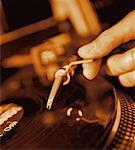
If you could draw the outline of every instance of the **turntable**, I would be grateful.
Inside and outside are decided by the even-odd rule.
[[[55,99],[51,110],[49,111],[46,107],[48,98],[56,70],[57,70],[71,62],[77,60],[76,51],[81,45],[86,44],[89,40],[94,38],[101,29],[97,20],[95,18],[94,26],[89,22],[84,8],[82,8],[84,19],[82,16],[81,21],[85,24],[80,31],[80,24],[75,23],[76,17],[67,18],[70,20],[63,21],[63,14],[55,15],[60,19],[59,21],[53,18],[42,21],[38,23],[39,26],[34,33],[31,27],[37,27],[37,24],[31,25],[27,28],[23,27],[23,30],[18,30],[14,33],[21,33],[21,34],[7,33],[7,37],[11,34],[11,38],[5,38],[6,36],[2,36],[2,51],[4,48],[4,52],[2,55],[2,65],[1,67],[2,79],[0,87],[1,96],[0,115],[0,131],[1,145],[2,149],[123,149],[130,150],[135,148],[135,88],[123,88],[115,78],[111,78],[105,75],[104,66],[102,68],[98,76],[92,81],[87,80],[82,74],[80,66],[74,68],[73,75],[69,84],[60,87],[60,89]],[[80,7],[82,3],[81,0],[79,5],[76,1],[78,7],[77,12],[81,12]],[[125,47],[119,47],[117,50],[125,51]],[[87,8],[90,12],[90,14],[94,14],[92,8],[91,9]],[[73,30],[73,25],[78,35]],[[21,36],[21,38],[16,36],[17,35]],[[21,32],[19,31],[28,31],[26,32]]]
[[[6,123],[10,122],[17,121],[16,125],[12,127],[12,129],[4,133],[3,134],[1,130],[1,140],[3,149],[7,149],[11,147],[11,145],[13,149],[37,149],[41,148],[42,149],[46,148],[51,149],[96,149],[100,148],[111,149],[115,148],[120,149],[134,149],[135,119],[135,114],[134,97],[119,89],[114,86],[112,86],[111,82],[106,79],[102,73],[93,81],[89,81],[78,71],[71,81],[71,83],[61,88],[60,92],[57,96],[55,104],[52,110],[48,111],[46,108],[46,104],[49,93],[50,90],[42,85],[38,79],[32,79],[28,81],[22,81],[22,88],[13,93],[7,98],[3,100],[1,107],[8,104],[12,106],[13,104],[22,109],[21,111],[24,111],[24,114],[19,112],[17,115],[12,115],[15,117],[9,117]],[[6,128],[2,126],[3,131]],[[1,114],[8,110],[9,109],[5,110]]]

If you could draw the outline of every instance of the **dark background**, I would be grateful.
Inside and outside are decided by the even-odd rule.
[[[52,15],[51,8],[50,4],[48,0],[2,0],[3,6],[5,11],[5,15],[6,15],[9,28],[9,30],[13,30],[18,28],[35,22],[50,17]]]
[[[8,32],[9,31],[10,31],[18,28],[41,20],[49,17],[52,16],[51,7],[49,1],[50,0],[2,0],[3,5],[7,19],[9,28]],[[96,9],[102,23],[109,23],[110,25],[115,23],[125,16],[127,13],[134,9],[135,9],[135,0],[91,0],[93,4]]]

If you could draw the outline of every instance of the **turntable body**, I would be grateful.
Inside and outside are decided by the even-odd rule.
[[[6,74],[2,79],[2,85],[0,90],[3,92],[1,99],[1,104],[14,103],[23,107],[24,111],[24,116],[8,135],[2,139],[2,149],[76,149],[96,149],[100,148],[111,149],[115,148],[118,149],[134,149],[135,121],[135,110],[134,99],[135,101],[134,89],[124,89],[118,86],[117,82],[113,82],[105,77],[101,72],[94,81],[89,81],[83,77],[82,73],[78,71],[73,78],[70,84],[61,88],[52,111],[48,112],[45,107],[50,90],[51,87],[45,86],[35,73],[33,66],[29,66],[19,69],[9,69],[1,68],[3,74]],[[45,38],[46,32],[42,32],[25,38],[2,46],[2,50],[4,48],[6,53],[2,54],[2,59],[11,55],[11,51],[7,51],[10,47],[13,53],[17,53],[15,49],[21,49],[20,53],[28,53],[29,49],[34,46],[43,42]],[[74,41],[74,48],[78,48],[82,44],[88,43],[88,39],[83,40],[73,37]],[[12,82],[16,85],[14,91],[10,91],[8,86],[2,86]],[[82,111],[83,118],[77,120],[77,115],[78,110]],[[53,27],[53,29],[49,29],[51,34],[57,34],[57,27]],[[72,107],[73,109],[71,116],[67,116],[67,110]],[[48,115],[54,119],[52,121],[46,122]]]
[[[122,149],[126,147],[128,149],[133,148],[134,139],[135,109],[133,100],[128,96],[124,94],[118,90],[114,89],[112,85],[107,81],[103,77],[99,76],[91,82],[84,78],[82,74],[78,74],[75,78],[73,78],[70,84],[62,88],[59,94],[55,105],[52,111],[48,112],[45,107],[46,106],[47,96],[49,94],[49,90],[44,88],[44,89],[38,84],[31,81],[31,85],[35,85],[28,90],[25,84],[22,93],[18,92],[14,93],[8,100],[4,101],[4,103],[10,103],[8,102],[16,103],[23,106],[25,114],[21,121],[18,124],[10,136],[2,141],[2,149],[8,149],[12,145],[12,149],[47,149],[45,148],[54,149],[65,149],[70,148],[76,149],[107,148],[120,148]],[[90,122],[83,120],[75,121],[76,113],[68,117],[66,113],[69,107],[73,107],[75,113],[78,108],[82,110],[84,117],[85,118],[90,121],[98,119],[96,122]],[[55,118],[53,123],[47,124],[45,121],[48,113]]]

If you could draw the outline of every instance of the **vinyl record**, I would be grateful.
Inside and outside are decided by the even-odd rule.
[[[12,145],[12,148],[21,148],[29,148],[33,149],[40,148],[56,148],[60,149],[71,148],[80,148],[95,147],[102,144],[104,137],[105,139],[108,131],[109,133],[108,125],[111,126],[113,117],[115,116],[115,99],[112,86],[109,82],[105,81],[102,77],[98,77],[97,79],[90,82],[81,75],[80,74],[74,78],[69,85],[63,87],[58,95],[55,103],[53,108],[50,112],[44,107],[46,104],[47,96],[46,96],[41,109],[36,109],[38,111],[34,112],[25,113],[25,115],[17,127],[14,135],[5,142],[3,144],[3,148],[9,148],[9,145]],[[31,107],[31,104],[26,103],[26,93],[24,99],[24,101],[22,96],[21,99],[17,98],[17,95],[12,97],[8,102],[14,102],[18,103],[23,106],[25,111],[30,108],[35,109]],[[38,98],[34,97],[33,100],[31,98],[31,102],[39,104]],[[96,84],[98,83],[98,87],[94,85]]]

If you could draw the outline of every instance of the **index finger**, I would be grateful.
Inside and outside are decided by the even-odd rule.
[[[121,44],[133,39],[135,39],[135,10],[128,14],[128,15],[115,25],[101,33],[95,40],[88,44],[79,48],[78,52],[79,56],[85,59],[93,59],[100,58],[108,54],[115,48]]]

